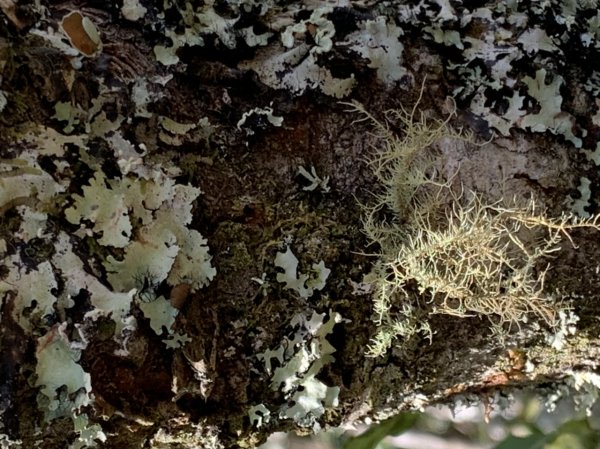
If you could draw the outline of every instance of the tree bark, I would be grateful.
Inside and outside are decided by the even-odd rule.
[[[363,234],[363,206],[381,189],[366,162],[381,141],[338,100],[356,100],[381,120],[385,110],[414,107],[423,79],[426,87],[417,108],[430,120],[444,120],[454,108],[446,99],[455,92],[457,111],[449,126],[473,132],[473,139],[435,142],[448,174],[458,170],[461,185],[495,199],[533,196],[551,216],[569,210],[568,199],[584,213],[596,212],[595,198],[588,205],[578,177],[586,175],[594,192],[598,172],[578,147],[593,148],[598,131],[594,93],[583,89],[587,61],[597,52],[593,44],[576,53],[567,51],[587,16],[585,11],[574,12],[572,28],[553,23],[532,7],[510,13],[533,24],[526,31],[496,15],[495,3],[479,9],[440,2],[394,5],[378,1],[350,1],[330,7],[329,2],[206,2],[41,2],[1,1],[0,74],[0,188],[2,280],[0,420],[5,440],[42,448],[84,447],[84,433],[72,418],[85,414],[99,447],[255,447],[274,431],[313,432],[321,428],[347,426],[369,417],[378,421],[400,411],[457,399],[481,399],[490,410],[500,406],[504,395],[522,387],[555,392],[563,385],[577,386],[583,396],[600,359],[598,329],[598,238],[595,230],[576,230],[550,263],[544,290],[570,305],[580,321],[574,327],[566,314],[557,331],[532,320],[498,335],[492,332],[488,317],[427,316],[434,334],[400,342],[382,357],[365,356],[376,329],[371,296],[364,278],[377,260],[378,250]],[[155,286],[145,276],[123,318],[134,317],[137,324],[115,341],[116,312],[95,315],[91,279],[114,292],[104,261],[124,258],[125,247],[105,246],[92,218],[73,223],[66,214],[100,171],[107,189],[140,175],[124,171],[115,136],[132,146],[142,160],[139,166],[167,173],[168,182],[200,188],[188,226],[206,238],[216,273],[203,289],[162,279]],[[87,405],[76,406],[77,391],[58,387],[70,412],[45,411],[39,367],[44,342],[66,341],[91,383]],[[22,299],[10,273],[37,273],[49,261],[53,282],[46,289],[57,301],[43,314],[37,295]],[[84,57],[76,45],[79,35],[66,40],[59,29],[60,20],[74,11],[95,24],[103,44]],[[144,290],[164,296],[178,312],[171,329],[154,330],[144,311]],[[316,280],[321,260],[330,271],[322,288],[292,288],[276,258],[289,248],[299,260],[296,275]],[[82,265],[76,280],[87,279],[76,295],[66,295],[69,277],[57,260],[60,235],[66,235]],[[483,85],[455,67],[496,74],[489,60],[514,53],[501,86]],[[293,383],[288,391],[272,379],[278,367],[285,368],[303,349],[311,354],[303,367],[283,379]],[[561,77],[564,81],[553,97],[535,96],[532,82],[541,67],[553,73],[536,86],[539,92]],[[167,347],[163,341],[172,331],[190,339],[178,348]],[[297,419],[289,416],[303,396],[315,401]],[[142,219],[132,223],[131,241],[142,239]],[[558,27],[554,35],[525,40],[546,27]],[[48,183],[28,182],[28,173],[50,175]],[[513,92],[528,99],[510,110]],[[53,182],[65,188],[52,194],[42,191]],[[311,386],[338,397],[302,392]],[[507,36],[481,47],[494,32]],[[32,212],[46,214],[38,229]],[[554,128],[537,115],[549,111]],[[180,46],[165,56],[156,46],[171,47]],[[524,125],[530,116],[543,125]],[[15,179],[23,194],[9,189]],[[463,44],[452,45],[454,30]],[[152,216],[159,209],[142,203]],[[313,178],[298,174],[302,166]],[[56,104],[69,105],[62,114]]]

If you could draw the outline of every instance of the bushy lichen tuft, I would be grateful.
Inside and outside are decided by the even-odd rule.
[[[582,220],[569,215],[549,219],[532,199],[522,204],[514,200],[487,202],[481,193],[465,191],[454,179],[458,173],[446,178],[437,165],[434,144],[444,138],[466,138],[448,128],[447,121],[415,120],[416,106],[410,111],[404,109],[388,112],[385,118],[403,129],[403,135],[399,136],[392,132],[388,123],[377,120],[357,104],[352,104],[352,112],[359,112],[373,124],[382,146],[376,148],[370,162],[376,177],[383,185],[373,204],[365,206],[364,229],[369,238],[380,246],[380,257],[368,279],[375,285],[374,303],[375,321],[378,329],[368,353],[375,356],[384,354],[398,338],[408,339],[421,331],[433,335],[428,318],[430,314],[445,314],[463,317],[478,315],[489,317],[495,330],[501,330],[504,323],[519,326],[533,316],[551,326],[555,326],[557,313],[563,307],[543,290],[548,258],[558,250],[563,237],[570,239],[568,231],[577,227],[600,228],[597,217]]]

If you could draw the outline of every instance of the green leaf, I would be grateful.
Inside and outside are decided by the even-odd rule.
[[[500,443],[493,449],[589,449],[598,448],[600,438],[597,431],[591,428],[587,420],[572,420],[567,422],[562,425],[555,431],[546,435],[538,433],[525,437],[518,437],[510,436]]]
[[[493,449],[542,449],[549,440],[551,436],[542,434],[535,434],[525,437],[520,437],[510,436],[507,438]]]
[[[591,428],[587,419],[573,420],[563,423],[552,435],[553,437],[546,449],[589,449],[598,448],[600,441],[597,430]]]
[[[374,449],[380,442],[384,438],[389,435],[397,435],[407,430],[413,426],[416,420],[419,415],[415,413],[401,413],[397,415],[372,426],[365,432],[359,436],[353,437],[345,442],[343,449]]]

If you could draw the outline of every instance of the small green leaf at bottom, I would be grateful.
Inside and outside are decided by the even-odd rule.
[[[396,415],[370,427],[367,431],[360,435],[349,439],[344,444],[343,449],[374,449],[386,436],[393,435],[397,435],[411,428],[419,415],[416,413],[401,413]]]

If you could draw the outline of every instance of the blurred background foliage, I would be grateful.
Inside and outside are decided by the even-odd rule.
[[[509,404],[501,410],[496,408],[491,411],[482,404],[429,407],[420,413],[404,413],[372,426],[362,426],[353,431],[336,430],[322,433],[312,437],[299,437],[292,434],[275,433],[260,449],[600,449],[600,405],[596,404],[589,416],[578,411],[570,398],[563,398],[551,412],[547,410],[544,401],[529,393],[520,393],[512,399],[502,398]]]

